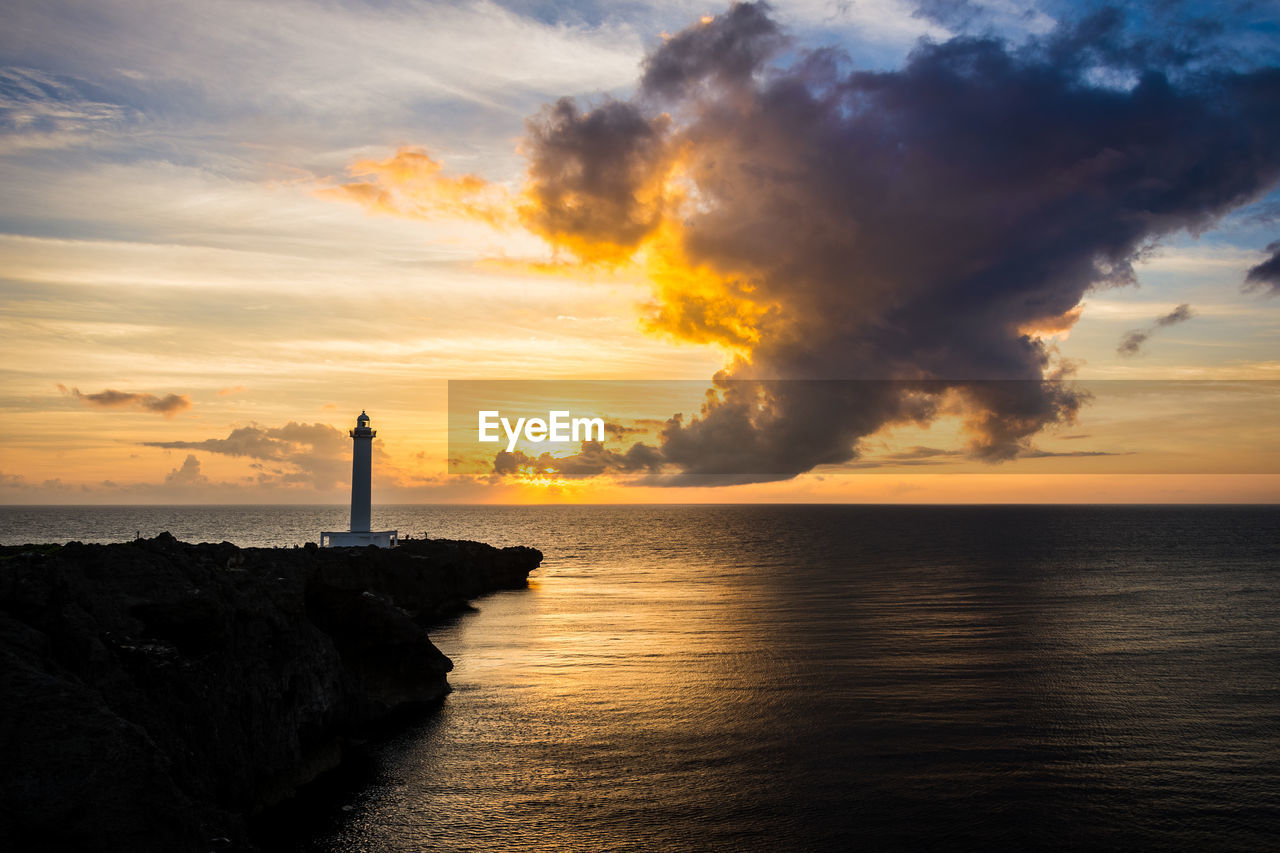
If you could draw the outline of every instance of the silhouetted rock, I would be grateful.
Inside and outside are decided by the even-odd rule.
[[[447,693],[451,661],[428,640],[427,626],[487,591],[523,587],[542,558],[537,550],[441,540],[407,540],[399,549],[241,549],[229,543],[190,545],[163,533],[153,539],[110,545],[26,546],[0,549],[0,833],[12,850],[181,851],[247,846],[244,817],[289,797],[298,787],[341,762],[345,742],[386,721],[399,711],[436,702]]]

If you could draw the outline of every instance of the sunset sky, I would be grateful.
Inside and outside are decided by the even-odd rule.
[[[1280,501],[1277,419],[1280,339],[1280,8],[1273,4],[1154,4],[1115,10],[1049,2],[775,2],[771,8],[655,2],[188,2],[16,0],[0,10],[0,503],[326,503],[346,500],[352,424],[365,408],[379,431],[374,502],[683,501]],[[448,473],[448,380],[686,380],[693,393],[677,429],[654,433],[624,462],[635,435],[592,454],[593,476],[558,477],[525,470]],[[718,404],[699,416],[698,391],[723,369],[731,379],[1058,380],[1094,381],[1093,399],[992,400],[977,392],[928,399],[925,414],[898,392],[831,405],[774,396],[769,420]],[[718,484],[698,464],[725,435],[742,473]],[[829,412],[822,429],[798,433],[794,410]],[[1229,386],[1159,384],[1153,380],[1276,380]],[[754,476],[765,456],[787,476]]]

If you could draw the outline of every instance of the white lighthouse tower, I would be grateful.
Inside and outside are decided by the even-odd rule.
[[[353,458],[351,488],[350,532],[370,532],[371,506],[371,478],[372,440],[377,432],[369,427],[370,420],[367,414],[363,411],[357,419],[356,427],[348,433],[353,439]]]
[[[398,531],[371,531],[371,494],[372,440],[376,435],[376,431],[370,428],[370,418],[363,410],[356,421],[356,427],[348,432],[353,440],[353,456],[351,490],[350,532],[321,532],[321,547],[358,547],[372,545],[385,548],[397,547],[398,541]]]

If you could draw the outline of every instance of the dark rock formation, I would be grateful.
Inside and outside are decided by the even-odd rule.
[[[406,709],[435,703],[447,693],[451,661],[428,640],[428,626],[488,591],[521,587],[542,558],[537,550],[441,540],[408,540],[398,549],[242,549],[228,543],[187,545],[166,534],[126,544],[0,548],[0,836],[9,850],[180,851],[246,847],[245,818],[291,796],[299,786],[339,764],[346,743]]]

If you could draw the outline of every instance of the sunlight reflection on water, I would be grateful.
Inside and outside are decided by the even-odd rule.
[[[456,662],[455,692],[428,728],[382,749],[379,782],[359,797],[353,816],[310,850],[635,850],[846,849],[850,846],[909,847],[925,837],[955,846],[1262,847],[1280,825],[1280,806],[1265,793],[1280,784],[1280,770],[1263,757],[1280,754],[1280,699],[1266,657],[1280,639],[1280,584],[1275,574],[1278,512],[1272,510],[1046,509],[897,510],[781,508],[563,509],[549,513],[562,522],[540,545],[549,555],[533,591],[498,594],[435,637]]]

